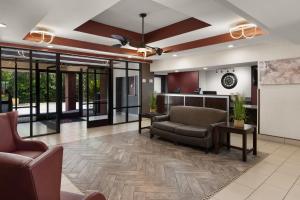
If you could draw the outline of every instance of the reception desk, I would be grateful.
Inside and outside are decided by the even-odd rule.
[[[205,95],[183,94],[176,94],[167,93],[163,94],[158,94],[157,97],[157,112],[160,113],[168,113],[171,107],[174,106],[180,106],[178,105],[187,106],[192,106],[203,107],[214,108],[223,110],[227,111],[227,118],[229,121],[230,105],[230,96],[224,95]]]

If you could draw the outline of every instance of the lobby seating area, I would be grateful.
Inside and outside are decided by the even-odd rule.
[[[176,143],[180,143],[187,144],[194,146],[198,146],[204,148],[207,153],[212,146],[213,142],[213,133],[215,125],[218,123],[227,121],[227,113],[224,111],[210,108],[206,108],[185,106],[176,106],[172,107],[168,115],[158,116],[154,117],[153,123],[150,129],[150,137],[157,135],[163,138],[167,138]]]
[[[61,187],[62,164],[63,158],[63,147],[59,145],[54,147],[48,148],[45,143],[38,141],[28,141],[20,138],[17,132],[17,112],[12,112],[10,113],[0,115],[1,138],[0,151],[0,186],[1,190],[0,195],[0,199],[2,199],[47,200],[59,199],[64,200],[105,200],[105,198],[102,194],[94,192],[85,197],[81,195],[68,192],[60,191]]]

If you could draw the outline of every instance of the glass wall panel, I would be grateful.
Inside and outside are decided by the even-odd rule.
[[[126,118],[127,108],[116,108],[118,109],[114,109],[113,112],[113,123],[115,124],[120,123],[124,123],[126,122]]]
[[[57,76],[56,71],[56,55],[52,53],[47,53],[43,52],[33,51],[32,54],[32,90],[33,99],[32,104],[33,105],[32,110],[33,117],[32,124],[32,136],[43,135],[57,132],[57,113],[56,104],[57,100],[56,95],[56,81]]]
[[[140,104],[140,94],[139,96],[140,90],[139,86],[140,78],[140,72],[136,70],[128,70],[128,87],[129,85],[128,94],[128,105],[129,107],[134,106],[139,106]]]
[[[139,118],[139,111],[140,107],[131,107],[129,108],[128,109],[128,121],[137,121]]]
[[[2,60],[2,81],[1,85],[3,96],[3,98],[8,100],[5,107],[4,111],[17,110],[19,113],[18,122],[19,124],[17,128],[21,137],[30,137],[30,84],[30,73],[29,52],[28,50],[16,49],[2,48],[2,52],[1,56]]]
[[[128,65],[128,69],[134,69],[139,70],[140,68],[140,63],[135,63],[129,62]]]

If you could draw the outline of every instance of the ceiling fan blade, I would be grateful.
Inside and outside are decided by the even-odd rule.
[[[129,41],[129,45],[136,48],[144,48],[145,46],[143,43],[135,41]]]
[[[111,35],[112,38],[117,40],[121,42],[120,43],[124,46],[128,43],[128,39],[126,37],[119,35]]]
[[[117,48],[121,48],[122,46],[122,44],[115,44],[113,45],[112,46],[112,47]]]

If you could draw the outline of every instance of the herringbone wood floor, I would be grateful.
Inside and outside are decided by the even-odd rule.
[[[262,154],[257,158],[250,158],[248,163],[241,162],[241,152],[232,150],[231,152],[223,151],[223,153],[218,155],[212,154],[206,154],[200,150],[175,144],[157,139],[148,139],[147,134],[139,135],[135,132],[128,132],[119,134],[100,137],[73,143],[65,144],[64,157],[63,172],[81,191],[96,190],[101,192],[110,200],[160,200],[164,199],[181,200],[197,200],[205,198],[217,191],[232,180],[240,175],[246,170],[263,158]]]

